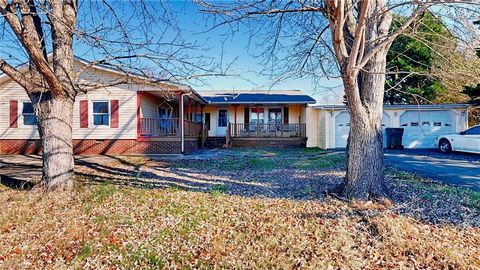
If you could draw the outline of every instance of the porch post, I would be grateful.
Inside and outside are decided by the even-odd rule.
[[[141,97],[143,92],[137,92],[137,141],[141,136]]]
[[[258,107],[256,113],[257,118],[256,131],[256,135],[258,138],[259,134],[259,111],[260,111]]]
[[[184,151],[184,99],[184,93],[183,95],[181,91],[178,96],[179,98],[179,112],[180,116],[179,123],[180,128],[181,146],[181,152],[183,155]]]
[[[192,98],[188,97],[188,110],[187,119],[191,121],[191,99]]]
[[[180,130],[180,134],[177,133],[177,136],[182,134],[183,132],[183,119],[181,119],[183,116],[183,96],[181,92],[177,94],[178,99],[179,103],[178,116],[178,122]]]
[[[300,107],[299,114],[298,128],[299,136],[302,137],[302,133],[303,133],[301,121],[302,113],[302,109],[304,108]]]
[[[280,125],[281,136],[283,139],[284,121],[284,107],[285,106],[281,105],[281,115],[280,120],[281,118]]]
[[[237,137],[237,111],[238,105],[234,105],[234,137]]]

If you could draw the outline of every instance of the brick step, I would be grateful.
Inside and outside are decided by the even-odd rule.
[[[222,148],[226,143],[226,137],[208,137],[205,143],[205,148]]]

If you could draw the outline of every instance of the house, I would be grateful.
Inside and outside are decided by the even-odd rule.
[[[326,149],[346,147],[350,125],[350,117],[345,105],[312,105],[317,101],[299,90],[230,90],[197,92],[188,86],[161,80],[156,81],[101,65],[96,65],[76,57],[75,68],[82,71],[78,79],[80,83],[91,85],[106,85],[78,95],[74,104],[73,121],[73,145],[75,154],[109,154],[113,155],[187,153],[204,146],[219,147],[226,145],[237,147],[317,147]],[[437,135],[462,131],[468,127],[468,104],[442,104],[438,105],[385,105],[382,128],[393,127],[404,128],[403,145],[407,148],[432,148]],[[33,107],[25,91],[6,75],[0,75],[0,154],[31,154],[40,152],[40,144]],[[26,72],[28,65],[19,69]]]
[[[383,129],[391,127],[404,129],[403,140],[403,144],[405,148],[433,148],[435,138],[442,134],[455,133],[465,130],[468,126],[468,104],[439,104],[437,105],[385,105],[383,114],[382,125]],[[336,148],[346,148],[350,125],[350,117],[345,105],[316,105],[308,108],[307,116],[308,122],[307,135],[308,139],[307,143],[307,147],[317,147],[325,149]],[[385,132],[384,133],[384,143],[386,143]]]
[[[165,81],[152,81],[146,78],[132,74],[126,74],[118,70],[100,65],[93,65],[87,61],[80,58],[75,58],[75,69],[82,72],[79,77],[80,82],[92,85],[102,84],[107,86],[79,94],[75,100],[73,115],[73,142],[75,154],[142,154],[175,153],[189,152],[201,146],[203,127],[201,118],[192,118],[192,112],[200,112],[208,102],[188,86]],[[0,154],[30,154],[40,152],[40,144],[33,107],[24,89],[5,75],[0,75]],[[129,83],[114,83],[124,80],[129,77]],[[19,69],[27,72],[28,67],[24,66]]]
[[[218,146],[227,143],[235,147],[305,147],[307,138],[307,125],[306,112],[308,104],[313,104],[317,101],[299,90],[233,90],[227,91],[201,91],[202,96],[209,102],[205,109],[205,121],[208,131],[208,140],[211,146]]]

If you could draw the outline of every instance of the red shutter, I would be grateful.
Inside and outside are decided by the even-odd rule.
[[[13,128],[17,128],[18,126],[18,101],[16,100],[10,100],[10,127]]]
[[[110,101],[111,111],[111,123],[110,127],[113,128],[118,128],[119,124],[119,110],[118,112],[119,106],[119,101],[117,100],[112,100]]]
[[[88,101],[86,100],[81,100],[80,103],[80,128],[88,128]]]

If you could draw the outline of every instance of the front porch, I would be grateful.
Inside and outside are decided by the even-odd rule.
[[[292,124],[274,123],[260,123],[230,123],[228,128],[230,135],[234,138],[240,137],[247,138],[251,137],[286,138],[293,138],[291,137],[306,138],[306,124],[304,123],[299,124],[297,123]]]
[[[233,116],[227,125],[226,136],[226,142],[227,146],[238,147],[270,148],[294,148],[306,146],[306,123],[305,114],[306,106],[299,104],[261,104],[254,106],[240,106],[236,105],[232,106],[233,112]],[[239,115],[239,111],[244,113]]]
[[[150,142],[153,144],[158,144],[163,142],[166,147],[170,149],[172,153],[184,152],[186,147],[190,150],[198,148],[202,148],[206,138],[208,136],[203,117],[203,111],[205,103],[196,93],[192,92],[190,94],[181,92],[166,94],[162,92],[154,91],[143,91],[137,93],[137,142]],[[162,150],[161,153],[169,151]]]

